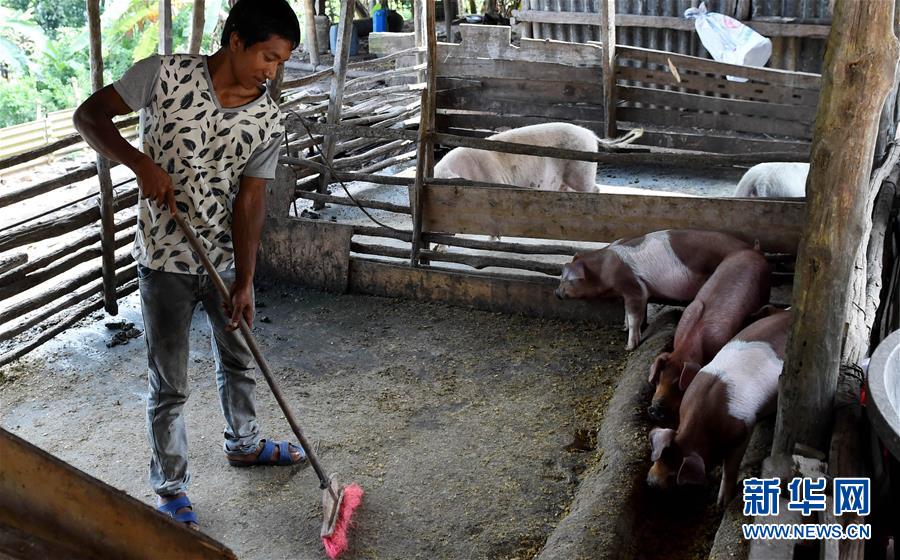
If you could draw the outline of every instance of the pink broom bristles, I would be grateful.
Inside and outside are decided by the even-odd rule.
[[[331,536],[322,539],[325,550],[328,557],[334,560],[348,548],[348,532],[350,528],[352,516],[354,512],[361,504],[364,493],[362,488],[354,483],[345,487],[343,491],[343,497],[334,530]]]

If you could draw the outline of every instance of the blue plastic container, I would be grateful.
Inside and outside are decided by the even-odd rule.
[[[387,32],[387,10],[381,9],[374,11],[373,16],[373,32]]]
[[[358,52],[358,40],[355,27],[353,23],[353,28],[350,33],[350,43],[349,56],[355,56]],[[338,30],[338,25],[333,25],[330,29],[330,48],[333,55],[336,55],[337,36]]]

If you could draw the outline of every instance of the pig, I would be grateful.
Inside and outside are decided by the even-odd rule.
[[[735,197],[803,198],[806,194],[806,183],[809,170],[809,163],[781,162],[769,162],[755,165],[746,172],[741,179],[733,195]]]
[[[555,292],[558,299],[623,297],[625,309],[625,327],[628,332],[627,350],[633,350],[640,342],[642,325],[646,316],[647,302],[650,297],[679,302],[690,302],[726,256],[740,250],[749,249],[750,245],[728,234],[710,231],[682,229],[674,229],[654,232],[638,237],[617,240],[603,249],[576,255],[572,261],[564,266],[559,285]]]
[[[595,183],[598,163],[486,151],[463,147],[457,147],[446,154],[434,167],[434,177],[446,179],[460,178],[476,181],[505,184],[537,190],[557,191],[596,192]],[[490,136],[490,140],[591,152],[597,152],[599,139],[593,131],[568,123],[557,122],[532,125],[509,130]]]
[[[704,484],[707,470],[722,462],[723,472],[718,495],[718,504],[725,507],[736,493],[738,471],[753,428],[757,421],[775,412],[779,377],[782,371],[785,349],[792,319],[791,312],[768,307],[767,314],[741,331],[717,353],[713,360],[701,369],[689,384],[680,407],[680,423],[676,431],[670,428],[656,428],[650,432],[652,466],[646,478],[649,486],[661,489],[668,488],[673,481],[679,485]]]
[[[682,394],[701,365],[712,359],[731,338],[744,327],[749,317],[769,302],[771,268],[757,246],[753,249],[735,251],[725,257],[685,310],[676,328],[673,351],[661,353],[652,364],[648,381],[657,387],[649,410],[650,417],[662,424],[676,423]]]

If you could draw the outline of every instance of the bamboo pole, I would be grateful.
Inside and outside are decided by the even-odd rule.
[[[4,300],[33,288],[49,280],[65,273],[79,265],[102,257],[102,248],[94,246],[76,252],[67,258],[51,266],[34,272],[6,286],[0,287],[0,300]],[[114,249],[119,249],[133,243],[134,239],[134,232],[127,232],[115,239]]]
[[[892,84],[898,55],[898,44],[893,32],[894,1],[872,2],[837,0],[835,4],[833,21],[827,47],[817,117],[813,133],[806,203],[806,219],[799,247],[793,294],[794,320],[783,371],[779,381],[779,393],[773,456],[793,454],[797,443],[821,450],[826,449],[830,428],[847,312],[849,284],[863,229],[866,193],[871,171],[880,110]]]
[[[435,0],[425,0],[425,35],[427,40],[426,63],[427,82],[422,94],[421,112],[419,126],[417,159],[415,181],[411,201],[413,208],[413,233],[410,257],[411,266],[415,267],[419,265],[419,254],[422,242],[422,235],[425,179],[433,175],[435,112],[436,90],[436,60],[437,52],[435,10]],[[424,0],[418,0],[419,4]]]
[[[38,223],[24,226],[0,235],[0,252],[2,252],[28,244],[49,239],[73,232],[81,228],[94,223],[100,219],[99,207],[93,207],[70,213],[62,217],[43,221]],[[138,198],[138,189],[132,189],[117,198],[114,208],[115,211],[135,205]]]
[[[4,324],[12,320],[34,311],[78,289],[91,282],[103,278],[99,270],[89,270],[51,289],[44,291],[37,295],[22,301],[0,313],[0,324]],[[132,263],[134,259],[131,254],[124,254],[115,260],[116,268],[121,268]]]
[[[59,259],[63,258],[77,251],[100,242],[102,233],[98,230],[83,236],[75,241],[32,261],[26,262],[15,268],[0,274],[0,287],[6,286],[24,276],[45,267]],[[124,220],[116,224],[116,234],[126,229],[135,227],[135,221],[133,217]]]
[[[199,54],[201,49],[205,19],[205,0],[193,0],[192,15],[192,23],[189,44],[189,54]]]
[[[327,124],[336,124],[340,122],[346,76],[348,68],[350,44],[350,35],[353,31],[353,25],[354,3],[346,0],[341,5],[342,11],[338,28],[338,37],[334,62],[334,74],[332,79],[328,112],[326,120]],[[323,151],[327,165],[332,163],[334,156],[335,145],[337,138],[334,134],[326,134]],[[326,193],[330,178],[328,172],[324,172],[321,177],[318,191],[322,193]],[[316,209],[323,207],[317,204]]]
[[[305,29],[303,35],[304,43],[304,47],[309,54],[310,58],[310,63],[315,66],[319,64],[319,54],[316,34],[315,15],[313,0],[303,0],[304,19]]]
[[[299,198],[308,199],[320,204],[330,203],[354,207],[359,206],[369,209],[373,209],[404,214],[410,214],[412,210],[407,206],[399,205],[391,203],[356,198],[356,202],[346,197],[341,197],[313,192],[301,192],[294,193]]]
[[[102,235],[101,241],[102,251],[102,270],[104,282],[104,307],[106,312],[111,315],[118,315],[118,306],[116,298],[115,251],[114,194],[110,172],[111,165],[109,160],[98,154],[96,161],[97,173],[100,185],[100,195],[98,200]],[[90,57],[92,90],[96,92],[103,88],[103,66],[99,0],[88,0],[88,10],[90,41]]]
[[[171,0],[159,0],[159,14],[158,18],[159,32],[159,41],[158,48],[159,54],[163,54],[167,55],[173,53],[172,22],[172,9]]]

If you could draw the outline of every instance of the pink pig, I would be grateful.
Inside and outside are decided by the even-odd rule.
[[[670,424],[677,423],[677,415],[682,396],[694,374],[722,348],[747,322],[751,315],[769,302],[771,267],[758,249],[747,249],[732,253],[724,259],[684,312],[676,328],[673,351],[660,353],[650,368],[649,383],[657,385],[649,412],[651,417],[658,422]]]
[[[628,339],[626,349],[631,350],[638,346],[641,336],[641,327],[645,318],[648,299],[655,298],[677,302],[691,301],[725,257],[737,251],[750,248],[748,244],[728,234],[710,231],[682,229],[656,231],[639,237],[618,240],[602,249],[578,255],[564,267],[559,286],[555,292],[560,299],[573,298],[624,298]]]
[[[725,506],[735,494],[738,470],[755,422],[775,411],[779,377],[782,371],[785,349],[793,314],[767,306],[768,316],[756,321],[736,335],[691,381],[681,403],[679,429],[656,428],[650,432],[653,465],[648,474],[647,482],[652,487],[667,488],[673,480],[679,485],[704,484],[707,470],[719,462],[725,462],[717,503]]]

